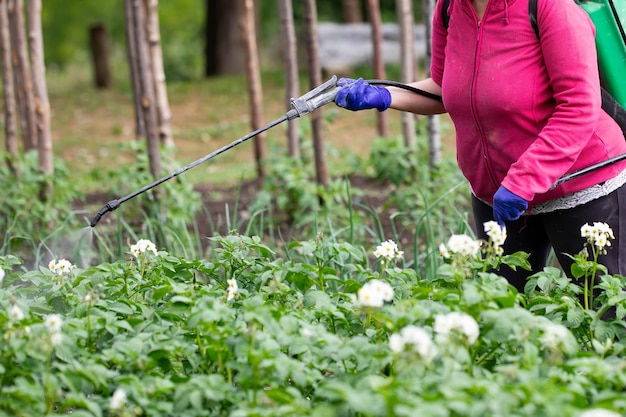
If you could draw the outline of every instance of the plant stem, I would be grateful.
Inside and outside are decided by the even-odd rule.
[[[88,331],[87,344],[90,348],[91,347],[92,341],[92,330],[90,313],[91,311],[91,302],[88,303],[87,316],[87,333]]]

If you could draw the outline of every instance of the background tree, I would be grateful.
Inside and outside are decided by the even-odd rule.
[[[17,120],[15,104],[15,95],[11,57],[11,52],[9,26],[8,17],[7,0],[0,0],[0,43],[2,75],[5,141],[5,147],[7,154],[6,159],[10,169],[16,177],[18,174],[18,170],[14,162],[18,155],[18,150],[16,134],[17,126]]]
[[[429,162],[431,171],[435,169],[437,165],[441,162],[442,157],[441,150],[440,123],[440,119],[438,115],[427,116],[427,123],[429,150]],[[423,0],[423,11],[425,30],[425,37],[426,53],[424,65],[426,78],[430,76],[431,51],[432,17],[436,0]]]
[[[230,0],[206,0],[205,52],[205,76],[209,76],[238,73],[242,73],[244,66],[244,55],[241,45],[241,38],[239,27],[237,9],[237,3]]]
[[[161,160],[159,148],[159,141],[156,133],[157,129],[154,88],[153,77],[149,57],[148,45],[145,28],[146,24],[144,5],[142,0],[131,0],[132,4],[131,10],[132,16],[131,20],[136,53],[135,58],[139,77],[138,82],[139,86],[141,111],[143,118],[147,143],[147,149],[151,173],[154,178],[158,178],[161,174]]]
[[[237,5],[239,9],[242,35],[247,65],[246,66],[246,72],[248,83],[248,90],[250,107],[251,125],[253,131],[257,130],[264,126],[263,117],[263,102],[262,85],[260,73],[260,67],[256,37],[256,32],[254,4],[252,0],[238,0]],[[263,162],[266,156],[265,141],[265,134],[261,133],[254,139],[254,150],[258,176],[263,178],[264,174]]]
[[[319,59],[318,48],[319,50],[317,31],[317,12],[315,0],[304,0],[305,15],[304,16],[306,36],[306,47],[308,60],[309,86],[311,90],[322,83],[321,72],[321,65]],[[312,130],[313,143],[315,155],[315,161],[317,182],[324,187],[327,187],[329,183],[327,163],[323,140],[323,126],[322,109],[318,109],[310,114]]]
[[[383,39],[381,23],[380,5],[378,0],[368,0],[368,12],[372,33],[373,66],[374,72],[374,77],[377,79],[385,79],[386,75],[382,47],[382,41]],[[388,136],[388,130],[387,117],[388,113],[384,112],[377,112],[377,128],[378,134],[382,137]]]
[[[107,89],[111,87],[113,83],[113,79],[110,64],[110,46],[106,26],[103,22],[98,22],[89,26],[90,42],[90,48],[94,72],[94,83],[97,88]]]
[[[42,187],[40,194],[41,199],[44,200],[51,198],[53,191],[53,186],[52,177],[54,172],[53,163],[52,141],[50,121],[50,107],[47,88],[44,55],[43,35],[41,21],[41,0],[28,0],[27,14],[28,18],[30,54],[30,58],[32,63],[32,79],[33,79],[36,122],[37,146],[38,150],[39,170],[45,175],[46,179]]]
[[[401,50],[400,55],[401,63],[400,82],[407,83],[414,81],[416,77],[416,64],[414,50],[414,23],[412,3],[411,0],[396,0],[397,16],[399,22],[400,32],[400,42]],[[403,136],[405,141],[405,145],[410,149],[414,149],[416,144],[415,123],[415,115],[404,111],[402,115]]]
[[[158,10],[159,6],[159,0],[145,0],[146,12],[146,28],[149,48],[150,64],[154,87],[155,95],[155,101],[158,119],[158,133],[160,141],[164,146],[170,147],[174,147],[174,142],[171,129],[171,114],[167,92],[166,80],[166,76],[164,71]]]
[[[124,15],[126,42],[126,50],[130,76],[130,81],[133,94],[135,123],[135,137],[139,140],[145,136],[145,128],[143,115],[143,111],[141,103],[141,91],[139,70],[137,56],[137,42],[135,38],[134,18],[133,5],[133,0],[124,0]]]
[[[361,5],[361,0],[342,0],[343,18],[346,23],[359,23],[363,21],[363,17]]]
[[[20,125],[24,153],[37,147],[37,138],[35,122],[35,106],[33,92],[32,76],[28,54],[25,30],[24,5],[22,0],[8,0],[8,11],[12,54],[13,72],[15,79],[17,106],[18,104]]]
[[[299,97],[299,85],[297,51],[297,41],[293,15],[293,9],[292,0],[278,0],[278,5],[280,20],[280,43],[285,74],[285,95],[287,111],[290,111],[290,99]],[[295,158],[300,157],[300,144],[298,132],[298,119],[292,119],[287,122],[287,133],[288,155]]]

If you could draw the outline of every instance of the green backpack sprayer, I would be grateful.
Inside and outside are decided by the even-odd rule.
[[[626,137],[626,84],[623,80],[626,73],[626,0],[580,0],[576,2],[589,14],[597,29],[597,36],[596,40],[603,87],[602,92],[602,108],[617,121]],[[183,173],[285,121],[306,115],[327,104],[334,101],[340,88],[336,86],[337,76],[332,78],[299,98],[290,100],[290,109],[286,114],[263,127],[219,149],[124,197],[110,201],[101,208],[90,222],[90,227],[95,227],[103,215],[118,208],[121,204]],[[563,176],[553,184],[552,188],[585,174],[626,159],[626,153],[586,168]],[[399,87],[441,102],[441,97],[425,91],[400,83],[384,80],[367,80],[371,84]],[[537,0],[529,0],[529,15],[530,23],[539,38],[540,34],[537,22]],[[444,0],[443,22],[446,26],[449,18],[446,5],[451,0]]]

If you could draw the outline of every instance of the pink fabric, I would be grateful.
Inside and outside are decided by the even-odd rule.
[[[470,0],[451,0],[449,28],[446,32],[441,19],[442,1],[438,1],[433,18],[432,79],[441,86],[444,105],[454,123],[457,137],[457,161],[477,197],[491,204],[495,192],[501,184],[514,193],[530,201],[530,206],[583,189],[611,178],[626,168],[626,163],[619,163],[564,183],[555,189],[548,192],[551,185],[563,175],[626,152],[626,142],[617,124],[602,109],[593,24],[585,12],[571,0],[538,0],[539,43],[529,21],[527,0],[490,0],[483,18],[479,23]]]

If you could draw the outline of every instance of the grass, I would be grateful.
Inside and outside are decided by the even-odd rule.
[[[133,157],[120,151],[119,144],[136,139],[132,93],[128,79],[128,69],[123,59],[118,55],[113,67],[115,83],[113,89],[97,90],[92,83],[89,64],[86,59],[60,71],[48,70],[48,82],[52,116],[52,131],[55,156],[62,159],[70,168],[80,189],[87,193],[107,188],[101,182],[122,164],[131,163]],[[253,130],[250,123],[250,110],[245,75],[231,75],[198,80],[194,82],[168,84],[168,96],[172,117],[171,123],[176,149],[174,156],[176,164],[172,171],[198,159],[244,136]],[[347,112],[330,104],[323,109],[326,116],[325,139],[338,151],[364,156],[370,151],[368,146],[377,136],[375,111]],[[256,177],[252,139],[185,173],[186,180],[192,183],[213,183],[221,185],[235,185],[243,179]],[[263,91],[263,117],[268,123],[284,115],[287,109],[283,75],[280,71],[269,70],[262,73]],[[286,150],[286,123],[267,131],[266,139],[268,150],[283,144]],[[388,112],[388,122],[391,136],[401,134],[401,117],[399,112]],[[451,129],[447,118],[443,118],[445,141],[449,142]],[[298,120],[301,131],[309,130],[309,117]],[[308,90],[308,82],[303,76],[301,84],[301,94]],[[453,147],[446,147],[447,151],[453,151]]]

